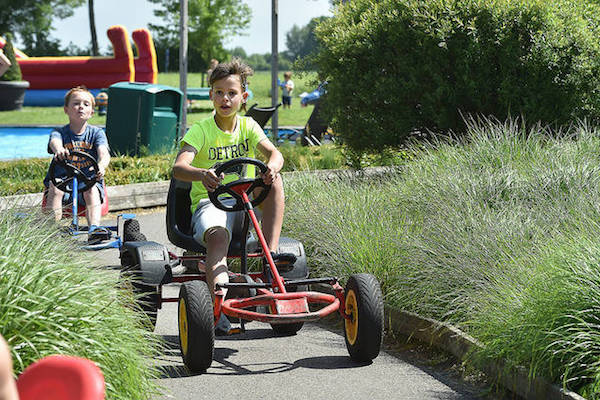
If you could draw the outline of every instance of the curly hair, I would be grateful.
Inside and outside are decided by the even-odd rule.
[[[254,72],[251,67],[244,63],[240,58],[235,57],[229,62],[223,63],[219,63],[214,69],[211,74],[209,83],[211,88],[216,81],[227,77],[231,75],[239,75],[243,91],[246,91],[248,83],[247,78],[255,73]]]

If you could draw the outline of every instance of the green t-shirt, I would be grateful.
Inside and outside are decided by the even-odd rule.
[[[255,120],[250,117],[238,116],[234,133],[224,133],[217,125],[213,116],[201,121],[197,122],[191,127],[182,140],[181,146],[188,144],[197,149],[197,153],[191,165],[198,168],[210,169],[217,163],[221,163],[235,158],[244,157],[255,158],[256,145],[261,141],[267,139],[265,133]],[[192,214],[200,200],[208,198],[207,190],[201,181],[193,181],[190,194]],[[254,177],[254,167],[249,165],[246,172],[248,177]],[[223,183],[235,180],[236,176],[226,175]]]

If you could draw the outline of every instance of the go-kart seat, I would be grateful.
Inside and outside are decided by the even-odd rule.
[[[245,116],[250,116],[259,124],[262,129],[275,112],[281,105],[281,102],[275,106],[267,107],[258,107],[258,103],[254,103],[246,113]]]
[[[191,219],[192,217],[191,208],[191,200],[189,194],[191,190],[191,183],[182,181],[172,178],[170,184],[167,200],[166,221],[167,231],[167,235],[172,244],[183,249],[205,254],[207,249],[194,239],[192,235]],[[234,232],[229,248],[228,256],[239,256],[243,254],[242,250],[242,237],[238,232]],[[247,240],[247,252],[257,252],[259,247],[258,242],[252,237]]]
[[[104,201],[101,204],[101,216],[107,215],[109,211],[109,202],[105,182],[103,182]],[[63,203],[62,217],[72,217],[72,202],[66,202],[63,197]],[[86,207],[83,203],[79,203],[77,213],[79,217],[85,216],[86,211]],[[48,189],[43,190],[42,203],[42,208],[46,207],[48,194]]]

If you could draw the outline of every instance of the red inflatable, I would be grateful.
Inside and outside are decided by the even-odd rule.
[[[30,83],[30,89],[66,89],[79,85],[84,85],[90,89],[106,88],[117,82],[124,81],[131,81],[157,83],[157,75],[158,71],[154,46],[150,33],[145,29],[138,29],[133,32],[133,39],[137,47],[139,56],[134,60],[133,54],[127,31],[124,26],[117,25],[108,28],[107,35],[113,46],[114,57],[91,57],[87,56],[75,57],[27,57],[23,52],[15,51],[24,79]],[[4,40],[0,38],[0,47],[4,47]]]
[[[91,361],[86,359],[72,356],[53,355],[42,359],[30,365],[19,377],[17,381],[17,388],[21,400],[105,400],[105,382],[104,377],[99,367]]]
[[[135,81],[138,82],[157,83],[158,72],[156,51],[154,45],[150,32],[144,28],[133,30],[132,37],[138,52],[138,57],[134,58],[135,72]]]

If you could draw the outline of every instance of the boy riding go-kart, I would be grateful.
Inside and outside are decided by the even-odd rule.
[[[338,310],[345,321],[346,341],[351,357],[358,360],[370,360],[377,356],[382,339],[383,319],[382,297],[378,283],[372,276],[360,274],[350,277],[345,291],[333,277],[310,279],[302,243],[289,238],[280,238],[284,206],[283,182],[279,172],[283,166],[283,156],[266,137],[262,129],[252,118],[238,116],[237,111],[245,106],[247,78],[253,71],[238,59],[215,66],[210,79],[210,94],[215,110],[213,115],[193,125],[183,138],[173,169],[173,176],[167,201],[167,234],[175,246],[201,255],[180,257],[170,254],[163,245],[148,241],[126,242],[120,251],[124,272],[133,276],[132,287],[139,295],[142,307],[154,323],[158,309],[164,301],[178,301],[180,347],[185,365],[192,371],[205,371],[212,362],[215,334],[221,335],[244,331],[244,321],[258,321],[270,323],[275,332],[293,334],[301,328],[304,322],[315,321]],[[162,298],[162,286],[172,282],[181,283],[179,298]],[[182,276],[175,274],[182,262],[199,264],[198,274]],[[330,283],[334,295],[307,291],[308,285],[315,283]],[[262,259],[262,272],[248,273],[247,258]],[[237,257],[241,259],[240,275],[228,271],[227,258]],[[259,150],[266,158],[266,164],[254,159],[255,150]],[[262,203],[262,228],[254,208]],[[259,240],[247,240],[250,224]],[[231,329],[230,319],[240,319],[240,328]],[[319,305],[323,306],[314,312],[308,305]]]
[[[294,239],[282,237],[278,251],[292,253],[297,257],[293,265],[286,265],[281,273],[274,262],[253,209],[265,198],[270,188],[259,178],[242,178],[217,187],[209,199],[217,207],[232,212],[244,210],[244,228],[239,236],[234,237],[229,247],[228,258],[240,258],[240,274],[229,273],[229,283],[219,283],[213,299],[204,273],[178,275],[173,272],[183,263],[197,262],[202,266],[206,259],[204,247],[193,239],[190,224],[191,217],[189,196],[190,184],[172,178],[167,201],[167,233],[171,242],[181,248],[198,253],[198,255],[177,257],[159,243],[148,241],[126,241],[121,248],[121,258],[124,272],[132,277],[133,287],[140,299],[140,304],[154,324],[157,310],[166,302],[178,302],[180,348],[184,363],[193,372],[204,372],[212,363],[216,325],[224,315],[240,321],[240,327],[228,333],[239,333],[245,330],[244,320],[270,323],[275,333],[292,334],[300,330],[304,323],[318,320],[337,311],[343,319],[346,343],[351,358],[358,361],[369,361],[378,356],[383,335],[383,307],[381,291],[375,278],[368,274],[351,275],[344,290],[335,277],[309,278],[306,256],[302,244]],[[219,173],[234,170],[244,164],[257,166],[261,171],[267,169],[259,160],[241,158],[224,163],[215,170]],[[268,259],[266,268],[259,272],[248,272],[248,258],[264,258]],[[171,283],[181,284],[178,298],[162,297],[162,286]],[[308,284],[329,284],[334,294],[307,291]],[[249,224],[254,228],[258,240],[247,237]],[[256,188],[262,190],[258,196],[250,199]],[[227,296],[223,289],[229,289]],[[323,308],[313,310],[318,305]]]

